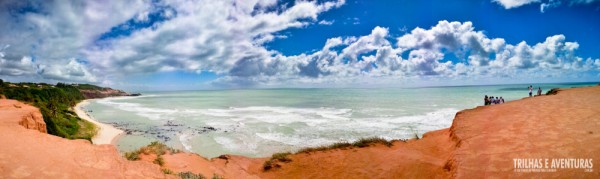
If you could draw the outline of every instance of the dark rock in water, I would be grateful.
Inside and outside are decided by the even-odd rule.
[[[127,95],[128,96],[141,96],[141,93],[135,93]]]
[[[213,127],[203,127],[204,129],[213,130],[211,131],[216,131],[217,129]]]

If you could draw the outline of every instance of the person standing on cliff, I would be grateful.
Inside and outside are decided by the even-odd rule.
[[[541,87],[539,87],[537,92],[537,96],[541,96],[542,92]]]
[[[528,89],[529,89],[529,97],[532,97],[532,91],[533,89],[531,85],[530,85]]]
[[[490,102],[488,97],[489,96],[485,95],[484,100],[484,106],[490,105],[489,104]]]

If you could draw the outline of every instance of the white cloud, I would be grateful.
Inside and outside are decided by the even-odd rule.
[[[43,78],[64,81],[70,81],[83,82],[92,83],[97,82],[96,77],[92,75],[84,65],[74,59],[70,59],[66,65],[59,64],[53,65],[49,65],[45,66],[45,65],[40,66],[39,73]]]
[[[0,27],[0,43],[9,44],[10,48],[5,50],[2,64],[5,66],[11,64],[20,63],[22,68],[1,69],[5,72],[12,70],[11,75],[29,76],[33,78],[39,77],[37,66],[53,66],[70,65],[70,58],[82,58],[81,50],[89,46],[94,45],[94,41],[103,33],[108,31],[113,27],[135,16],[137,12],[147,9],[151,6],[142,0],[126,1],[119,1],[108,3],[101,1],[21,1],[11,0],[0,3],[0,22],[4,22]],[[35,62],[30,61],[35,55]],[[28,68],[32,65],[36,68]]]
[[[265,44],[275,39],[288,37],[279,32],[292,28],[301,28],[315,24],[326,24],[330,21],[318,20],[321,13],[346,3],[342,0],[325,2],[301,1],[285,6],[273,0],[231,0],[219,1],[197,0],[170,0],[154,4],[147,1],[118,2],[98,5],[104,1],[29,3],[14,1],[0,4],[0,21],[9,22],[0,28],[6,35],[0,35],[0,42],[12,45],[0,51],[0,76],[30,76],[50,80],[112,83],[111,79],[125,78],[131,74],[144,74],[168,71],[213,72],[221,76],[213,84],[226,86],[319,84],[346,85],[359,83],[402,84],[411,80],[425,79],[429,80],[475,78],[513,77],[531,72],[549,74],[560,70],[571,71],[599,70],[600,59],[577,57],[575,53],[579,46],[577,42],[567,42],[564,35],[549,36],[545,41],[532,45],[526,43],[508,44],[503,38],[489,38],[481,31],[475,31],[472,22],[455,22],[441,21],[431,28],[416,28],[401,36],[392,36],[387,27],[374,27],[370,33],[363,36],[335,37],[328,39],[319,51],[290,56],[266,48]],[[128,21],[151,22],[150,14],[162,10],[164,20],[147,27],[129,27]],[[129,29],[131,33],[103,36],[116,28]],[[24,7],[34,7],[31,12],[22,13],[15,10]],[[359,18],[348,18],[348,22],[358,22]],[[451,62],[447,55],[456,56]]]
[[[540,2],[540,0],[492,0],[492,1],[497,3],[501,5],[506,9],[509,9],[521,6],[532,3]]]
[[[540,12],[543,13],[548,9],[557,7],[561,5],[563,1],[567,1],[569,5],[590,4],[594,2],[599,2],[600,0],[492,0],[492,2],[495,2],[502,6],[506,9],[516,8],[524,5],[531,4],[535,4],[540,3]]]
[[[336,21],[332,20],[328,21],[326,20],[322,20],[318,22],[318,24],[323,25],[331,25]]]
[[[24,56],[19,60],[10,60],[3,58],[4,56],[1,52],[0,54],[0,75],[14,76],[18,76],[29,75],[35,74],[36,70],[35,64],[32,61],[31,57]]]
[[[550,1],[541,4],[540,7],[540,12],[544,13],[547,9],[557,7],[561,4],[561,1],[559,0],[548,0]]]

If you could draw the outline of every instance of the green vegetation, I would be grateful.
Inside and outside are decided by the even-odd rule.
[[[97,86],[88,84],[76,84],[78,85],[73,85],[77,88],[81,90],[104,90],[108,88],[106,88]]]
[[[201,174],[195,174],[191,172],[187,171],[189,172],[181,172],[177,174],[180,178],[185,179],[206,179],[206,177],[205,177]]]
[[[382,144],[388,147],[392,147],[395,140],[389,141],[382,138],[376,137],[372,137],[370,138],[363,138],[356,141],[352,143],[344,142],[339,142],[326,146],[313,147],[300,149],[294,154],[306,153],[310,153],[314,152],[331,150],[336,149],[342,149],[358,147],[361,148],[377,144]],[[265,161],[263,165],[263,171],[267,171],[273,168],[278,168],[282,166],[278,163],[281,162],[287,163],[293,161],[288,157],[293,153],[287,152],[283,153],[277,153],[273,154],[271,158]]]
[[[271,160],[275,160],[283,162],[289,162],[292,160],[287,156],[291,154],[290,152],[286,152],[284,153],[277,153],[273,154]]]
[[[126,152],[124,155],[124,157],[128,160],[132,161],[139,160],[141,159],[139,155],[140,153],[136,151],[131,151],[133,152]]]
[[[284,153],[276,153],[272,155],[272,157],[263,164],[263,170],[267,171],[273,168],[278,168],[281,166],[277,163],[279,162],[283,162],[285,163],[293,161],[288,157],[291,153],[290,152],[286,152]]]
[[[96,129],[93,124],[79,118],[70,108],[85,98],[80,92],[79,89],[76,85],[72,85],[61,83],[54,85],[43,83],[11,83],[1,81],[0,88],[0,94],[4,95],[9,99],[13,99],[28,103],[40,109],[47,127],[47,130],[49,134],[71,139],[85,139],[90,140],[96,134]]]
[[[390,141],[386,140],[382,138],[377,137],[373,137],[371,138],[364,138],[360,139],[352,144],[353,146],[363,148],[361,147],[366,147],[375,144],[382,144],[388,147],[390,147],[394,144]]]
[[[168,153],[171,154],[179,153],[182,151],[180,150],[169,147],[164,144],[157,141],[153,141],[155,142],[152,142],[148,145],[137,150],[129,152],[126,152],[124,155],[125,158],[132,161],[139,160],[140,158],[140,154],[144,154],[147,155],[151,154],[155,154],[158,156],[157,157],[154,161],[155,164],[158,164],[162,166],[164,164],[164,160],[161,156]]]
[[[225,178],[216,174],[213,174],[213,175],[212,179],[223,179]]]
[[[160,154],[158,157],[157,155],[157,157],[153,162],[154,164],[158,164],[159,166],[163,166],[164,164],[164,160]]]
[[[302,149],[297,151],[296,153],[309,153],[313,152],[330,150],[335,149],[339,149],[357,147],[361,148],[364,147],[370,146],[376,144],[382,144],[388,146],[386,147],[391,147],[393,144],[393,140],[391,141],[386,140],[382,138],[376,137],[373,137],[369,138],[364,138],[360,139],[357,141],[352,143],[344,142],[340,142],[332,144],[328,146],[323,146],[307,148]]]
[[[163,168],[161,169],[164,174],[174,174],[173,171],[165,168]]]
[[[176,175],[182,179],[206,179],[206,177],[201,174],[197,174],[187,171],[189,172],[181,172]],[[223,177],[216,174],[213,174],[212,178],[210,179],[223,179]]]

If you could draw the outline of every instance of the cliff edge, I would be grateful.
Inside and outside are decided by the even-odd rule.
[[[121,156],[113,145],[93,145],[85,140],[70,140],[46,134],[44,130],[40,130],[44,124],[38,109],[32,106],[13,100],[0,99],[0,145],[0,178],[170,178],[175,176],[163,174],[157,165],[142,162],[127,161]]]

